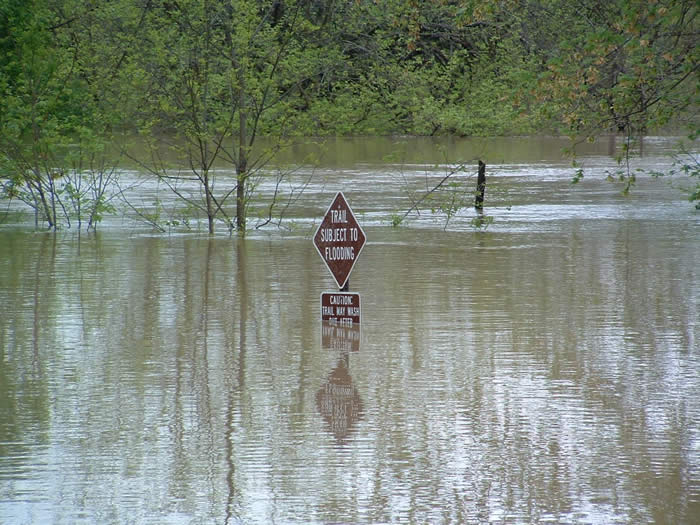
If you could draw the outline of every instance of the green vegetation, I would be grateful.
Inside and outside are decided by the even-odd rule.
[[[659,177],[667,177],[671,179],[671,184],[674,184],[681,191],[687,194],[689,202],[694,203],[697,210],[700,210],[700,159],[698,155],[688,150],[685,144],[680,144],[679,151],[674,154],[674,158],[670,170],[663,172],[652,172],[652,176]],[[673,178],[680,174],[686,182],[676,183]]]
[[[575,142],[609,131],[633,137],[670,126],[697,136],[699,37],[697,1],[691,0],[613,0],[606,2],[555,0],[410,1],[396,0],[116,0],[109,2],[73,0],[2,0],[0,6],[0,197],[24,200],[35,212],[36,223],[54,229],[76,223],[93,229],[112,208],[108,186],[116,180],[114,155],[105,154],[105,145],[115,145],[182,198],[183,204],[206,217],[210,234],[218,221],[243,233],[260,168],[292,137],[325,135],[452,134],[461,136],[546,133],[569,133]],[[237,180],[217,182],[216,165],[232,165]],[[280,139],[270,151],[257,151],[256,139],[263,135]],[[137,155],[122,136],[136,136],[148,153]],[[178,161],[162,162],[163,147]],[[182,186],[194,183],[200,191],[184,193]],[[262,205],[270,214],[280,199]]]

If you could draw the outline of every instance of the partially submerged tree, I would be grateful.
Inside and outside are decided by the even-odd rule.
[[[622,168],[615,173],[615,179],[623,181],[625,193],[636,180],[629,163],[632,142],[650,131],[662,129],[666,126],[686,132],[693,141],[698,136],[698,85],[700,62],[700,25],[698,21],[700,10],[695,0],[616,0],[605,3],[585,1],[559,4],[556,11],[569,28],[565,36],[559,40],[557,50],[547,62],[547,68],[541,77],[541,101],[560,109],[564,121],[575,141],[588,139],[604,133],[622,134],[626,137],[623,153],[619,158]],[[579,170],[574,180],[578,180],[584,172]]]
[[[287,130],[285,123],[290,111],[294,111],[294,97],[329,64],[329,53],[323,54],[320,46],[323,42],[322,29],[310,21],[304,1],[200,0],[152,3],[149,9],[145,29],[139,36],[143,48],[132,57],[126,73],[139,81],[134,92],[142,101],[136,112],[143,136],[152,139],[151,159],[139,159],[142,165],[154,173],[181,198],[206,214],[209,233],[214,233],[216,219],[222,220],[230,228],[245,232],[248,206],[254,185],[251,180],[269,160],[273,152],[255,147],[262,128],[278,137],[272,148],[280,147]],[[176,154],[179,163],[174,167],[162,161],[159,152],[165,136],[170,137],[170,150]],[[218,176],[217,169],[227,165],[234,167],[236,176],[234,181]],[[235,198],[235,206],[228,205]]]
[[[102,155],[104,123],[84,67],[84,51],[77,27],[81,17],[86,11],[81,2],[66,2],[60,6],[40,0],[26,2],[9,2],[2,9],[0,20],[0,87],[0,177],[2,197],[19,199],[34,210],[35,225],[44,224],[50,229],[86,224],[87,229],[94,229],[104,213],[111,209],[107,190],[109,180],[116,176],[114,169],[106,164]]]

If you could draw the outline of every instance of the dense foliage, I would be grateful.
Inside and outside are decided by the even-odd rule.
[[[178,136],[183,171],[178,177],[196,181],[202,187],[201,199],[183,198],[208,216],[210,232],[216,219],[243,230],[254,173],[268,157],[252,157],[253,145],[259,135],[408,134],[454,134],[462,136],[564,132],[580,139],[606,132],[641,134],[669,126],[697,135],[698,69],[698,6],[696,0],[469,0],[57,0],[1,0],[0,5],[0,160],[4,195],[23,200],[35,209],[37,219],[55,228],[59,222],[86,219],[92,226],[109,204],[104,197],[104,178],[112,173],[101,160],[104,144],[115,142],[116,133],[140,134],[141,140],[155,145],[157,137]],[[217,192],[213,164],[229,161],[237,173],[236,188]],[[172,180],[153,154],[143,165],[164,180]],[[235,200],[235,211],[225,204]]]

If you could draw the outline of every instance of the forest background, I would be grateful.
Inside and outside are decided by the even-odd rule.
[[[614,132],[629,138],[666,130],[696,139],[698,131],[698,3],[694,0],[462,0],[0,0],[0,198],[21,200],[34,209],[36,223],[55,229],[72,221],[93,229],[104,214],[112,210],[109,187],[116,179],[115,152],[130,158],[134,141],[149,144],[151,155],[133,160],[178,192],[178,177],[197,182],[202,199],[180,196],[207,216],[210,234],[217,220],[245,232],[247,207],[253,191],[252,178],[281,147],[298,137],[333,135],[438,135],[479,136],[538,134],[568,134],[574,142]],[[235,171],[235,187],[216,193],[214,164],[229,163]],[[678,160],[667,169],[698,177],[697,158],[680,149]],[[159,155],[164,145],[176,150],[180,166],[177,177]],[[275,137],[273,150],[260,151],[255,147],[260,136]],[[691,201],[700,199],[700,184],[689,193]]]

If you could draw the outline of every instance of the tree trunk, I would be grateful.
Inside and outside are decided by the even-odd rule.
[[[208,224],[208,233],[213,236],[214,233],[214,221],[215,211],[213,206],[213,202],[209,180],[209,176],[208,171],[205,171],[203,175],[203,180],[205,188],[206,208],[207,212]]]
[[[238,155],[236,167],[237,179],[236,206],[236,227],[239,232],[245,232],[246,224],[246,211],[245,192],[246,180],[248,175],[247,170],[248,155],[247,146],[247,116],[245,94],[245,83],[244,72],[239,69],[239,76],[240,88],[239,97],[239,134]]]

